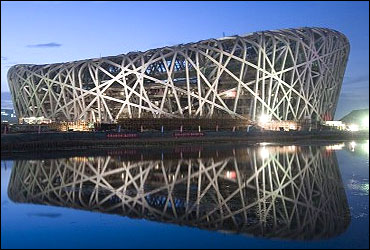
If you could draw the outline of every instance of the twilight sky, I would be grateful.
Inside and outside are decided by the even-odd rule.
[[[308,26],[325,27],[340,31],[348,37],[351,46],[349,58],[337,109],[335,119],[339,119],[353,109],[369,108],[369,2],[204,2],[30,2],[5,2],[1,1],[1,92],[9,92],[6,76],[9,67],[15,64],[40,64],[62,62],[120,54],[136,50],[143,51],[153,48],[214,38],[231,35],[242,34],[257,31]]]

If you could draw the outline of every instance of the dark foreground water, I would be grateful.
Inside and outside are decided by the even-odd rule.
[[[322,145],[284,145],[260,144],[252,146],[194,146],[144,152],[136,149],[114,150],[95,155],[34,158],[29,160],[1,160],[1,248],[205,248],[369,248],[369,140]]]

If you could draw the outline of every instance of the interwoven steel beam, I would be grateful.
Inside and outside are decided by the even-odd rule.
[[[269,115],[275,120],[292,120],[311,119],[319,121],[333,119],[349,53],[349,42],[343,34],[333,30],[322,28],[298,28],[272,31],[256,32],[248,35],[227,37],[149,50],[145,52],[132,52],[122,55],[64,63],[41,65],[15,65],[9,69],[8,80],[17,116],[21,118],[42,116],[57,121],[74,121],[81,120],[97,122],[116,122],[118,118],[165,117],[199,117],[216,118],[220,116],[256,120],[263,114]]]
[[[198,227],[209,230],[217,230],[271,237],[306,240],[320,239],[334,237],[345,231],[350,222],[349,209],[335,154],[324,147],[299,147],[295,146],[273,147],[268,146],[258,148],[238,149],[229,154],[209,156],[208,158],[187,158],[166,160],[123,160],[119,156],[96,157],[78,157],[62,159],[30,160],[17,160],[12,170],[8,191],[8,197],[17,202],[53,205],[122,215],[131,217]]]

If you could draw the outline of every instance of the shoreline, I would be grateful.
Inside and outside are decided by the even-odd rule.
[[[13,134],[1,135],[1,159],[26,156],[36,156],[45,157],[45,155],[55,154],[56,155],[65,154],[69,155],[73,154],[80,155],[94,152],[99,154],[100,151],[127,151],[127,149],[151,151],[158,148],[165,149],[208,147],[219,145],[230,147],[231,146],[247,146],[265,142],[281,145],[310,145],[315,144],[324,145],[346,141],[359,140],[369,140],[369,135],[368,131],[361,131],[352,133],[333,131],[307,132],[303,131],[285,132],[266,131],[249,133],[242,131],[224,131],[220,132],[210,131],[197,132],[191,131],[186,131],[179,135],[191,135],[186,137],[177,136],[179,131],[166,132],[168,133],[150,132],[84,132],[36,133]],[[115,135],[128,136],[128,138],[112,138],[112,134]]]

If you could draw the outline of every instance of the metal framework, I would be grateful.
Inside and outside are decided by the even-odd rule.
[[[134,218],[142,218],[162,222],[192,226],[208,230],[218,230],[267,237],[274,237],[301,240],[311,240],[333,237],[345,231],[350,221],[349,209],[336,159],[335,153],[323,147],[299,147],[295,146],[273,147],[266,146],[257,148],[238,149],[227,155],[216,155],[205,158],[183,158],[167,160],[122,160],[119,156],[93,157],[80,157],[46,160],[16,160],[12,171],[7,195],[16,202],[52,205],[117,214]]]
[[[205,40],[195,43],[183,44],[140,52],[132,52],[122,55],[64,63],[41,65],[16,65],[9,69],[8,80],[18,118],[43,116],[58,121],[71,121],[116,122],[118,118],[165,117],[190,118],[203,117],[208,118],[227,117],[256,120],[262,115],[268,115],[275,120],[295,120],[310,119],[319,121],[333,119],[349,53],[349,42],[343,34],[328,28],[302,28],[257,32],[245,35]]]

